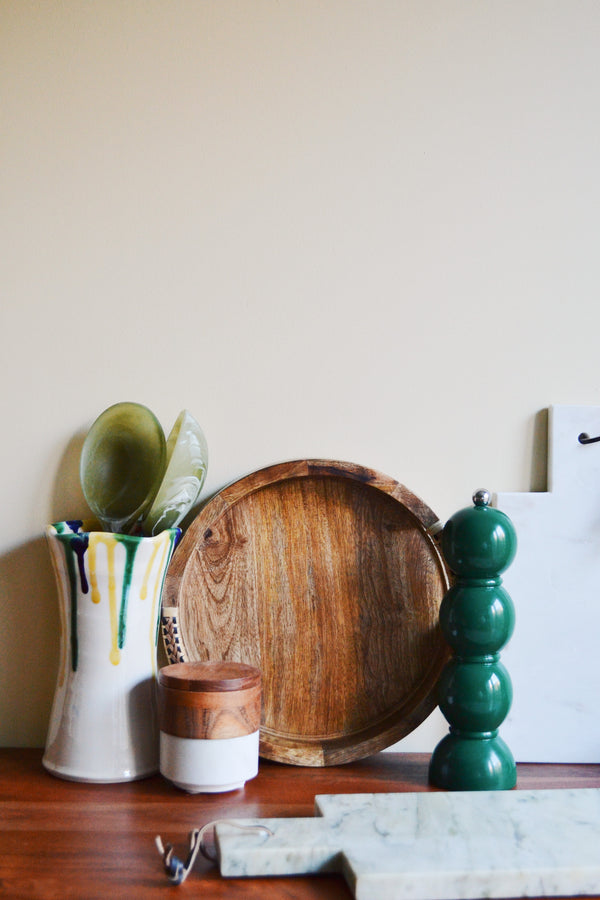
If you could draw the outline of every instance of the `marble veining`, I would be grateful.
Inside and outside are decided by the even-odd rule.
[[[272,836],[247,834],[223,824],[216,829],[221,874],[228,877],[303,874],[332,871],[343,873],[357,900],[391,900],[396,897],[417,900],[452,900],[458,898],[588,895],[600,892],[600,789],[559,789],[555,790],[495,792],[453,792],[345,795],[323,795],[315,798],[315,818],[244,820],[244,824],[262,824],[273,832]]]

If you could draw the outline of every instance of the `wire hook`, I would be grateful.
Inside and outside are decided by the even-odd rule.
[[[587,433],[583,432],[578,435],[578,441],[582,444],[589,444],[593,443],[600,442],[600,436],[594,437],[590,437]]]

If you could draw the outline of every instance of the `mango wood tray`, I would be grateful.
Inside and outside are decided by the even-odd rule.
[[[188,529],[169,566],[163,594],[162,630],[169,661],[222,660],[244,662],[261,669],[263,686],[260,752],[267,759],[300,765],[325,766],[357,760],[391,745],[418,726],[436,706],[435,685],[449,654],[438,625],[439,605],[451,581],[435,540],[441,526],[433,511],[403,485],[373,470],[348,463],[323,460],[302,460],[270,466],[227,486],[205,505]]]

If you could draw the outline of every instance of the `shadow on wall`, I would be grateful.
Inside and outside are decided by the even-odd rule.
[[[532,457],[530,475],[530,492],[546,492],[548,489],[547,485],[548,469],[547,465],[548,449],[548,409],[546,408],[536,413],[533,424]]]
[[[52,522],[74,519],[90,518],[92,514],[85,500],[81,486],[79,468],[81,452],[87,430],[80,432],[73,436],[67,445],[60,460],[55,477],[50,509]]]
[[[0,695],[0,745],[42,747],[45,741],[57,675],[59,652],[59,627],[57,590],[45,536],[40,536],[0,557],[0,607],[3,625],[0,641],[0,664],[3,677]],[[50,521],[86,518],[91,515],[82,493],[79,477],[79,459],[85,431],[70,439],[57,469],[51,498]],[[531,470],[531,491],[546,491],[547,476],[546,468],[548,412],[544,409],[535,416]],[[159,665],[167,664],[166,656],[159,640]]]
[[[3,683],[0,693],[0,726],[3,736],[1,743],[6,745],[42,747],[45,741],[57,674],[59,643],[58,605],[53,571],[45,537],[41,536],[0,557],[0,603],[3,625],[0,636],[0,654]]]
[[[2,689],[0,693],[0,744],[25,747],[42,747],[45,742],[58,669],[60,632],[59,627],[57,590],[50,555],[44,534],[0,557],[0,607],[3,625],[0,641],[0,670],[2,674]],[[71,438],[65,449],[56,472],[50,502],[49,521],[86,518],[91,515],[84,498],[79,479],[79,459],[85,431]]]

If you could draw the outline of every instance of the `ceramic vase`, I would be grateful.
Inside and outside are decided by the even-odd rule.
[[[60,654],[57,681],[43,761],[44,767],[53,774],[71,780],[90,782],[123,782],[145,777],[159,770],[159,737],[156,702],[157,636],[163,583],[180,529],[167,529],[153,538],[86,530],[81,521],[50,524],[46,531],[58,589],[60,624]]]

